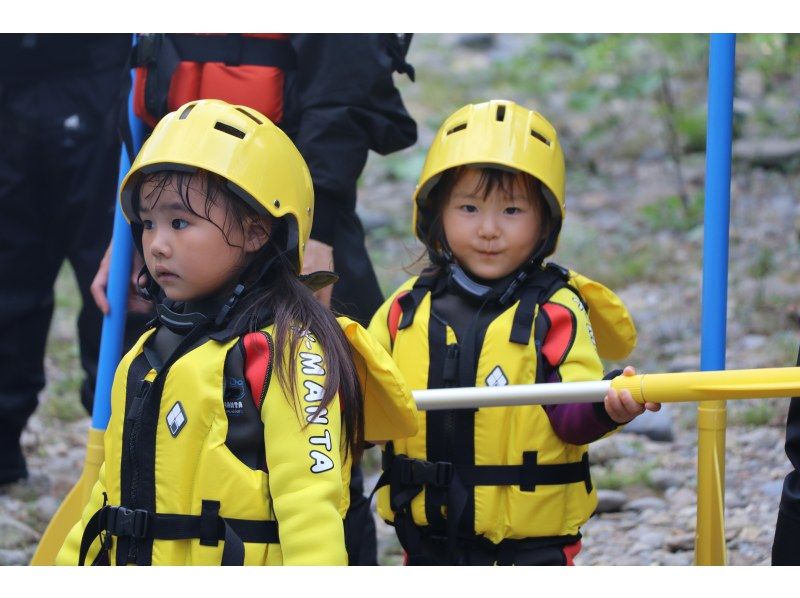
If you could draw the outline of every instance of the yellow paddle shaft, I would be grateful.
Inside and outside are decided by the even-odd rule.
[[[784,368],[771,368],[638,375],[616,377],[610,385],[618,391],[628,389],[636,402],[677,402],[789,397],[800,395],[800,367],[788,367]]]

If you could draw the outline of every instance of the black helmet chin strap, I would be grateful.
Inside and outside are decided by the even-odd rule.
[[[150,275],[146,265],[143,265],[136,277],[135,284],[137,292],[144,299],[158,304],[158,298],[161,288]],[[144,286],[141,286],[140,282],[139,282],[143,275],[146,281]]]
[[[255,268],[256,261],[250,263],[241,275],[234,289],[214,319],[214,326],[218,328],[226,321],[233,309],[245,293],[247,287],[243,281],[248,279],[247,271]],[[266,258],[258,268],[255,276],[248,285],[253,285],[263,278],[278,258],[280,254],[276,253]]]
[[[176,304],[169,300],[156,303],[156,318],[159,323],[163,325],[174,333],[184,335],[199,326],[206,325],[210,322],[210,318],[201,312],[181,313],[170,309]]]

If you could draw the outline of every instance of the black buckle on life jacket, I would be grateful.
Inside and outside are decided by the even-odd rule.
[[[529,451],[527,452],[523,452],[522,464],[520,472],[520,482],[519,487],[522,492],[534,492],[536,489],[538,462],[538,451]]]
[[[587,494],[591,492],[593,488],[593,484],[591,479],[590,468],[589,455],[588,451],[583,454],[581,461],[581,466],[584,476],[584,481],[585,487]]]
[[[454,471],[452,463],[443,461],[437,462],[431,462],[418,459],[404,459],[398,458],[400,469],[400,482],[408,485],[429,484],[436,487],[445,487],[449,485],[452,480]]]
[[[447,386],[454,384],[458,379],[460,352],[460,347],[457,343],[448,345],[443,367],[442,380]]]
[[[106,528],[109,533],[116,536],[127,536],[136,539],[141,539],[146,538],[149,530],[150,519],[150,515],[146,510],[140,509],[133,510],[123,507],[106,507],[107,511]]]
[[[199,521],[199,536],[200,544],[204,546],[217,546],[219,541],[219,523],[220,519],[219,515],[220,505],[220,501],[202,500],[201,513]]]

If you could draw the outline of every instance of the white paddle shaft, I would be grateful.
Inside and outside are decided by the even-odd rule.
[[[412,391],[418,410],[462,409],[507,406],[584,403],[599,402],[603,400],[611,384],[610,380],[574,382],[551,384],[541,384],[433,389]]]

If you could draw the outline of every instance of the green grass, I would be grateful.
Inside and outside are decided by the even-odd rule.
[[[651,486],[650,474],[655,467],[655,463],[649,462],[637,467],[631,471],[620,471],[613,469],[598,468],[592,475],[592,480],[597,487],[602,489],[617,490],[627,487],[634,486]]]
[[[46,346],[46,358],[48,365],[48,378],[39,414],[48,419],[64,422],[72,422],[87,416],[87,414],[80,402],[80,389],[83,377],[79,354],[76,325],[77,314],[81,307],[81,299],[71,267],[65,263],[58,275],[55,287],[55,307],[51,327]]]
[[[40,411],[42,416],[67,423],[79,420],[88,415],[81,403],[79,398],[80,378],[70,379],[66,382],[54,382],[50,384],[51,395],[48,401],[43,404]]]
[[[778,411],[775,405],[762,401],[757,401],[731,413],[729,417],[729,423],[733,425],[739,425],[751,427],[758,427],[768,425],[775,419]]]
[[[752,258],[747,267],[747,271],[750,276],[754,278],[764,278],[775,271],[776,267],[776,258],[774,252],[771,248],[764,247],[760,247]]]

